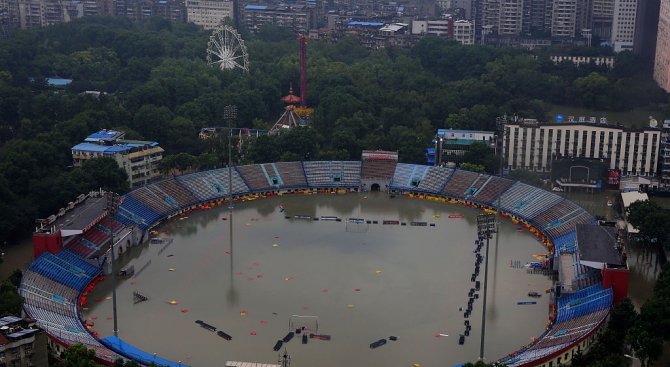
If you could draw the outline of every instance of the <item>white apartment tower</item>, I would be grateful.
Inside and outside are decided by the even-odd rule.
[[[571,38],[576,36],[575,31],[576,26],[577,4],[577,0],[554,0],[552,8],[551,33],[552,37],[560,37]]]
[[[201,26],[205,29],[213,29],[220,25],[223,19],[228,18],[233,19],[234,15],[234,4],[232,0],[186,0],[186,5],[187,21]]]
[[[612,36],[611,41],[615,52],[619,52],[627,50],[632,51],[633,49],[635,34],[635,30],[638,0],[615,0],[614,5],[614,10],[612,26]]]
[[[661,0],[658,30],[656,47],[656,51],[654,69],[654,78],[661,88],[670,93],[670,0]]]

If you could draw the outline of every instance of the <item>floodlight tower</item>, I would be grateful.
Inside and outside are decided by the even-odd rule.
[[[306,108],[307,106],[306,102],[307,98],[307,54],[306,56],[307,39],[308,38],[301,34],[298,37],[300,44],[300,66],[301,100],[301,108]]]

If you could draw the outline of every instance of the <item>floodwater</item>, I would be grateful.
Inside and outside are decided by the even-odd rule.
[[[7,243],[0,247],[0,253],[4,254],[3,257],[3,261],[0,265],[0,281],[1,281],[7,278],[17,269],[24,269],[33,261],[33,253],[32,238],[28,238],[16,243]]]
[[[219,366],[228,360],[277,363],[279,353],[272,348],[292,327],[304,326],[314,332],[332,336],[330,341],[312,339],[304,346],[298,336],[285,345],[294,367],[319,366],[408,366],[418,362],[424,366],[447,366],[475,360],[479,357],[482,298],[475,300],[470,322],[473,328],[463,346],[458,346],[458,335],[464,332],[464,316],[459,307],[466,308],[475,258],[476,217],[481,211],[456,205],[400,197],[389,198],[383,194],[351,194],[341,195],[283,196],[235,204],[233,222],[234,246],[230,252],[228,210],[225,206],[190,213],[186,219],[176,218],[157,229],[174,239],[170,246],[144,244],[123,255],[121,264],[134,264],[136,277],[117,282],[119,338],[150,353],[194,366]],[[537,299],[537,305],[516,305],[517,301],[528,301],[527,291],[543,292],[551,285],[549,278],[509,266],[513,259],[525,263],[547,250],[530,234],[504,219],[497,248],[495,238],[491,241],[485,358],[493,361],[517,349],[544,331],[548,315],[548,296]],[[111,282],[107,278],[89,295],[90,307],[82,316],[95,320],[95,329],[103,337],[112,334]],[[285,219],[284,215],[339,216],[343,222]],[[195,320],[202,320],[233,336],[229,342],[197,325]],[[357,225],[345,222],[350,217],[378,220],[379,224]],[[369,348],[371,342],[394,335],[399,338],[376,349]],[[148,301],[133,304],[134,290],[148,297]],[[435,222],[435,227],[409,226],[411,221]],[[382,225],[382,220],[406,221],[408,226]],[[463,213],[465,218],[447,218],[450,213]],[[317,316],[318,320],[292,315]],[[484,266],[477,280],[483,280]]]

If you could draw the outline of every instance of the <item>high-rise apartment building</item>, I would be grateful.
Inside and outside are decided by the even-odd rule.
[[[645,59],[653,63],[655,51],[659,16],[660,0],[638,1],[634,46],[633,52],[640,55]]]
[[[656,50],[654,69],[654,78],[661,88],[670,93],[670,0],[661,0],[659,15],[658,31],[657,35]]]
[[[497,35],[520,35],[522,32],[523,10],[524,0],[499,0],[500,6],[498,13],[499,15]]]
[[[9,32],[13,29],[18,28],[20,24],[19,19],[19,9],[17,0],[0,0],[0,38],[8,36]]]
[[[599,37],[600,39],[607,40],[611,39],[612,33],[612,24],[614,13],[614,4],[615,0],[592,0],[591,11],[591,27],[593,35]]]
[[[577,0],[553,0],[551,24],[551,33],[552,37],[567,38],[571,38],[576,36],[576,32]]]
[[[635,31],[638,0],[615,0],[614,9],[614,13],[612,25],[612,33],[611,42],[615,52],[619,52],[628,50],[632,52],[635,38]]]

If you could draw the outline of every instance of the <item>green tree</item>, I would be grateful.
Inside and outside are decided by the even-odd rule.
[[[459,168],[463,170],[465,170],[480,173],[485,173],[485,166],[476,164],[465,162],[461,164]]]
[[[92,189],[100,188],[118,193],[123,193],[127,192],[129,188],[128,183],[128,177],[126,171],[120,168],[115,160],[109,157],[101,157],[87,160],[82,164],[81,171],[89,180],[89,190]]]
[[[10,314],[18,316],[21,312],[22,306],[22,299],[18,293],[17,287],[8,280],[4,280],[0,285],[0,315]]]
[[[509,178],[516,181],[520,181],[527,184],[534,186],[542,186],[543,183],[539,176],[534,172],[526,169],[518,169],[512,170],[509,174]]]
[[[467,152],[463,157],[463,161],[468,163],[484,167],[484,171],[481,172],[495,173],[497,169],[497,165],[498,161],[492,150],[488,144],[483,142],[475,142],[470,144],[469,148]]]
[[[640,235],[649,243],[656,243],[660,245],[666,245],[670,239],[670,229],[667,225],[670,220],[670,215],[666,214],[664,210],[656,203],[648,200],[643,201],[637,201],[632,203],[627,210],[627,218],[630,223],[640,231]]]
[[[86,348],[84,345],[78,343],[71,346],[67,348],[61,353],[62,363],[62,367],[102,367],[97,363],[95,361],[95,350]]]

